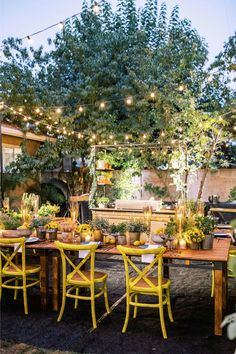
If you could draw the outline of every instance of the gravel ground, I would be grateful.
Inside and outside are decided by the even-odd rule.
[[[57,324],[57,314],[50,309],[44,311],[40,310],[39,303],[38,289],[29,289],[29,316],[24,316],[21,295],[15,303],[13,299],[13,292],[4,291],[1,309],[1,353],[99,353],[103,354],[144,353],[197,354],[233,354],[236,347],[236,342],[228,340],[225,330],[222,337],[213,336],[213,300],[210,296],[211,292],[211,270],[202,269],[170,268],[171,287],[171,300],[174,319],[174,323],[170,323],[166,317],[168,340],[163,340],[161,332],[158,312],[153,309],[140,309],[136,319],[130,318],[127,333],[121,334],[125,313],[125,303],[124,299],[115,307],[111,314],[101,320],[96,330],[91,329],[90,302],[80,302],[78,310],[74,310],[72,301],[68,300],[62,321]],[[115,262],[109,263],[97,262],[97,268],[108,272],[108,288],[110,305],[114,304],[124,294],[125,289],[123,265]],[[232,279],[229,283],[229,304],[228,313],[235,312],[236,294],[236,282]],[[96,303],[97,319],[101,318],[105,311],[103,299],[99,298]]]

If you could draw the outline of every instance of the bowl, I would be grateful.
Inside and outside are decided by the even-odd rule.
[[[152,241],[156,243],[163,243],[166,241],[163,239],[163,235],[156,234],[152,234],[151,237]]]

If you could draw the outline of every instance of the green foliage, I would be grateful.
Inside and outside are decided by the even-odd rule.
[[[107,205],[109,202],[109,198],[104,196],[102,197],[97,197],[96,200],[97,204],[102,204]]]
[[[124,235],[127,230],[127,223],[123,222],[116,224],[111,224],[110,226],[110,230],[109,228],[110,233],[115,234],[117,234]]]
[[[171,236],[175,236],[177,232],[177,227],[176,222],[172,217],[169,222],[168,222],[165,230],[165,234]]]
[[[36,228],[43,227],[50,222],[50,219],[49,218],[41,217],[39,218],[33,218],[31,223],[30,226],[32,228]]]
[[[57,187],[50,183],[46,184],[47,183],[43,183],[42,185],[41,183],[41,191],[40,189],[41,201],[42,203],[46,203],[46,201],[48,201],[53,204],[57,204],[60,205],[64,203],[65,202],[65,198],[64,196]]]
[[[167,193],[167,189],[165,188],[163,188],[159,186],[154,185],[150,183],[145,183],[144,188],[145,190],[156,197],[160,197],[161,198],[165,197]]]
[[[38,215],[41,217],[45,217],[54,215],[58,213],[59,213],[60,209],[60,207],[59,206],[54,204],[53,206],[50,202],[46,202],[46,204],[42,204],[40,208],[39,207]]]
[[[109,223],[107,219],[100,217],[95,217],[90,223],[90,224],[92,228],[92,229],[103,230],[107,230],[109,227]]]
[[[236,201],[236,186],[234,187],[230,190],[229,197],[229,201]]]
[[[22,222],[21,219],[21,215],[13,211],[11,211],[8,213],[0,212],[0,227],[1,229],[10,230],[15,230],[20,226]]]
[[[216,225],[216,223],[215,219],[207,216],[199,216],[201,217],[196,217],[195,222],[197,227],[206,235],[210,234],[214,229]]]
[[[130,220],[127,224],[127,231],[132,232],[145,232],[147,229],[147,225],[141,220]]]

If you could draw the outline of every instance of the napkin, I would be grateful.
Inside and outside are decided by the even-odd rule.
[[[144,254],[143,256],[142,254],[141,261],[143,263],[151,263],[153,260],[155,255],[151,254]],[[161,245],[147,245],[149,246],[145,249],[156,249],[161,247]]]
[[[78,257],[81,259],[85,258],[89,253],[91,251],[87,250],[80,250],[79,253]],[[90,241],[92,242],[88,242],[88,244],[98,244],[98,242],[96,242]]]

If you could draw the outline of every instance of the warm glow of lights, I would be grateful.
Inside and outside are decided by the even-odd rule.
[[[104,144],[107,142],[104,140],[101,142]]]
[[[96,3],[95,2],[92,8],[93,12],[96,14],[98,14],[100,11],[100,6]]]
[[[101,102],[100,104],[100,108],[103,109],[105,108],[105,102]]]
[[[199,127],[202,128],[203,126],[203,124],[201,123],[199,123]]]
[[[38,114],[41,116],[44,114],[42,112]]]
[[[155,152],[152,150],[151,153],[153,156]]]
[[[88,140],[91,142],[94,140],[91,138]]]
[[[109,135],[109,139],[113,139],[115,137],[112,135],[113,134]]]
[[[129,136],[127,134],[125,137],[125,140],[128,140],[129,138]]]
[[[26,116],[22,119],[25,121],[29,120],[28,119]]]
[[[115,140],[114,145],[117,145],[117,142]]]
[[[140,153],[143,153],[143,151],[144,150],[140,149]]]
[[[56,111],[57,114],[60,114],[62,112],[61,108],[57,108]]]
[[[132,149],[130,147],[129,150],[130,154],[132,151]]]
[[[168,153],[165,151],[164,150],[163,155],[166,155]]]
[[[219,121],[222,122],[223,120],[223,118],[221,117],[219,117]]]
[[[236,131],[236,126],[235,127],[234,125],[233,130]]]
[[[80,110],[78,111],[82,113],[84,109],[83,108],[81,105],[78,110]]]
[[[213,75],[211,73],[207,78],[208,83],[209,82],[212,82],[213,80]]]
[[[126,102],[127,105],[132,105],[133,101],[132,97],[128,97],[125,102]]]
[[[174,139],[170,142],[173,144],[175,144],[176,141]]]
[[[179,132],[183,132],[183,128],[181,126],[178,130]]]
[[[145,133],[143,136],[143,139],[146,139],[147,137],[147,135]]]
[[[41,123],[38,121],[36,121],[35,124],[37,126]]]
[[[39,113],[40,111],[39,107],[38,109],[37,107],[35,110],[36,113]]]
[[[100,140],[98,144],[101,145],[102,143]]]
[[[155,92],[151,92],[150,95],[150,96],[152,99],[155,98],[156,94],[155,96]]]
[[[179,92],[183,92],[185,88],[184,85],[179,85],[177,89],[178,89]]]
[[[61,20],[61,22],[59,22],[57,26],[58,28],[58,29],[62,30],[64,28],[64,24]]]
[[[162,137],[166,135],[165,134],[163,131],[161,134]]]
[[[27,36],[27,39],[29,44],[33,44],[33,42],[34,42],[32,37],[31,36]]]
[[[94,133],[92,136],[93,141],[94,140],[96,139],[96,135]]]
[[[19,109],[19,112],[23,112],[23,108],[21,106]]]

